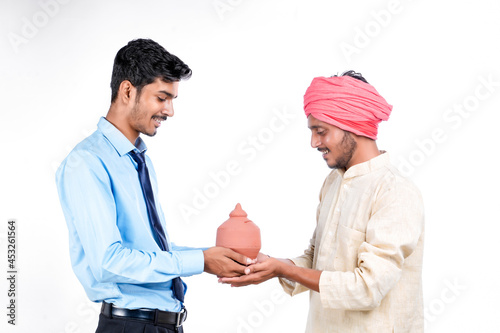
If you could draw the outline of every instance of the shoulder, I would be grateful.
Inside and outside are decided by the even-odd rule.
[[[417,186],[408,178],[402,175],[396,167],[392,165],[389,165],[382,169],[377,178],[376,195],[377,199],[388,199],[392,201],[398,201],[402,203],[405,203],[422,207],[423,205],[423,201],[421,193]]]
[[[61,163],[56,173],[56,177],[59,178],[64,175],[68,176],[73,175],[77,176],[90,171],[94,170],[96,171],[105,169],[104,157],[110,153],[110,146],[105,137],[98,131],[97,131],[80,142],[73,149]]]

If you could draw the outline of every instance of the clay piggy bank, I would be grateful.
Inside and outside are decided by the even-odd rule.
[[[238,203],[233,211],[229,214],[230,218],[217,229],[216,246],[229,248],[252,259],[256,259],[261,247],[261,243],[260,230],[257,225],[247,218],[247,213],[242,209],[240,204]]]

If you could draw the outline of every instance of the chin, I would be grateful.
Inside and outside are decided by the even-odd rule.
[[[327,165],[330,169],[336,169],[337,167],[337,165],[328,161],[325,161]]]
[[[157,133],[157,131],[155,130],[151,132],[140,132],[143,134],[147,136],[152,137],[156,135]]]
[[[327,165],[330,169],[341,169],[345,168],[345,164],[341,162],[337,161],[333,161],[333,162],[326,161]]]

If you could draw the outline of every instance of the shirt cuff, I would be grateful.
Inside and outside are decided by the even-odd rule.
[[[204,256],[202,250],[189,250],[187,251],[181,251],[177,252],[180,258],[181,266],[181,277],[184,277],[203,273],[204,269]]]

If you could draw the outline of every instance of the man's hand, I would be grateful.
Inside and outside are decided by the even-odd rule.
[[[259,284],[272,278],[277,277],[283,277],[301,284],[306,287],[314,291],[319,292],[319,282],[322,271],[306,268],[296,266],[293,261],[286,259],[280,259],[269,257],[266,255],[259,253],[257,259],[257,263],[251,265],[246,268],[245,273],[246,275],[235,277],[229,277],[219,278],[219,282],[229,284],[234,287],[246,286],[252,284]]]
[[[248,269],[247,266],[255,262],[249,258],[230,249],[221,247],[213,247],[204,251],[204,271],[208,273],[216,275],[219,277],[237,277],[246,274],[245,270]]]
[[[281,275],[285,265],[290,265],[284,260],[277,259],[275,258],[271,258],[261,253],[260,252],[257,258],[257,263],[249,266],[245,271],[246,275],[237,277],[228,277],[220,278],[219,282],[227,284],[231,284],[231,286],[236,287],[246,286],[252,284],[259,284],[270,279]]]

